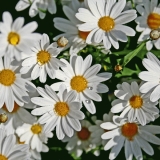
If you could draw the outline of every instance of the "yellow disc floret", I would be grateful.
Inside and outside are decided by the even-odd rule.
[[[148,27],[149,25],[150,29],[158,29],[160,26],[160,14],[155,13],[151,13],[148,17],[147,21]]]
[[[83,76],[76,76],[72,78],[70,82],[71,87],[72,89],[78,91],[76,92],[81,92],[85,90],[87,87],[88,82],[87,81]]]
[[[79,31],[79,37],[83,39],[84,40],[86,40],[88,35],[89,35],[90,32],[87,32]]]
[[[77,135],[80,140],[84,141],[89,139],[91,133],[90,132],[88,129],[89,128],[83,127],[82,127],[81,131],[77,132]]]
[[[135,95],[136,96],[132,96],[129,101],[130,104],[132,108],[137,109],[142,107],[143,103],[143,99],[139,96]]]
[[[57,102],[55,105],[54,111],[55,111],[57,115],[62,116],[66,116],[67,115],[69,111],[69,107],[67,103],[65,102]]]
[[[49,62],[51,58],[50,52],[49,54],[47,51],[40,51],[37,55],[37,60],[38,64],[43,65]]]
[[[98,22],[98,26],[103,30],[107,32],[111,31],[114,27],[115,25],[114,19],[112,19],[112,18],[108,16],[103,16],[105,17],[100,18]]]
[[[0,154],[0,160],[7,160],[9,159],[4,156],[5,155]]]
[[[15,45],[19,44],[20,38],[20,36],[15,32],[10,32],[8,36],[8,41],[11,45]]]
[[[0,71],[0,83],[6,86],[11,86],[14,82],[16,78],[15,73],[11,70],[7,69],[3,69],[5,70]]]
[[[42,131],[42,126],[38,124],[33,125],[31,128],[31,132],[32,130],[33,134],[40,134]]]

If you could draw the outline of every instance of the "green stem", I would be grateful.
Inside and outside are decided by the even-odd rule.
[[[30,4],[32,4],[31,0],[28,0]]]
[[[132,6],[132,8],[135,8],[135,4],[134,4],[133,0],[131,0]]]

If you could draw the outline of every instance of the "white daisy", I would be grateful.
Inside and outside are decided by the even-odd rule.
[[[142,32],[138,40],[138,44],[139,43],[150,38],[150,32],[155,29],[158,29],[160,26],[160,8],[158,6],[158,0],[143,0],[143,5],[140,5],[136,6],[137,11],[138,11],[141,16],[137,17],[136,20],[135,20],[138,25],[137,25],[136,29],[138,32]],[[151,50],[153,48],[153,44],[157,49],[160,49],[160,39],[156,40],[152,40],[154,41],[149,40],[146,44],[146,46],[147,50]]]
[[[56,132],[58,139],[63,139],[65,135],[72,137],[74,133],[74,130],[78,131],[81,130],[81,126],[79,120],[80,120],[84,119],[84,115],[80,110],[82,107],[81,103],[77,101],[75,101],[76,95],[75,91],[73,91],[67,92],[66,86],[62,85],[60,86],[58,96],[50,86],[46,85],[45,90],[42,88],[38,87],[37,90],[42,97],[38,97],[32,98],[32,102],[38,105],[39,106],[43,106],[33,110],[32,113],[34,115],[38,115],[38,116],[42,115],[39,120],[38,120],[40,124],[45,124],[44,128],[45,132],[52,131],[56,126]]]
[[[19,106],[23,106],[25,104],[23,103],[28,103],[30,102],[30,98],[27,92],[32,91],[30,92],[35,92],[36,90],[36,89],[35,85],[31,82],[27,80],[22,78],[20,73],[15,70],[19,67],[17,66],[12,66],[11,64],[11,60],[9,57],[5,56],[3,61],[1,57],[0,60],[0,108],[2,108],[5,102],[5,105],[8,111],[11,112],[13,111],[14,107],[14,102],[16,102]]]
[[[72,90],[76,91],[77,99],[79,101],[83,102],[83,103],[89,112],[93,114],[96,113],[96,109],[94,104],[92,100],[96,101],[100,101],[102,100],[101,96],[96,93],[104,93],[108,92],[108,87],[104,84],[101,83],[111,78],[112,74],[107,72],[97,74],[100,70],[102,65],[98,64],[94,65],[91,67],[92,60],[92,56],[88,55],[85,59],[84,61],[81,56],[71,56],[70,59],[70,63],[63,59],[60,60],[65,63],[67,67],[62,67],[63,71],[59,70],[56,73],[56,78],[62,80],[63,82],[54,83],[51,87],[54,89],[52,90],[58,91],[61,84],[65,84],[66,85],[68,90]]]
[[[19,159],[28,160],[29,157],[27,156],[29,155],[28,150],[28,146],[26,145],[16,145],[16,139],[15,135],[11,134],[11,135],[6,136],[5,130],[1,129],[0,130],[0,158],[2,160],[15,160]]]
[[[128,121],[131,122],[135,121],[136,119],[141,125],[145,125],[151,121],[154,121],[157,115],[158,113],[159,115],[159,110],[155,105],[158,103],[156,102],[154,103],[149,100],[149,96],[141,93],[139,90],[140,85],[139,87],[137,83],[138,82],[132,82],[131,85],[125,82],[123,82],[122,85],[118,84],[117,88],[119,89],[114,91],[114,93],[117,98],[120,98],[113,101],[112,104],[111,112],[113,113],[117,113],[122,112],[120,116],[123,117],[128,117]]]
[[[34,80],[38,78],[39,76],[40,82],[45,83],[47,78],[47,74],[48,74],[50,78],[54,79],[56,74],[55,71],[60,68],[58,67],[63,67],[66,65],[58,59],[56,58],[60,52],[62,50],[57,47],[57,43],[56,42],[51,44],[49,38],[47,34],[43,34],[40,40],[40,41],[37,42],[34,47],[32,47],[30,52],[25,53],[23,57],[22,67],[20,71],[22,73],[20,74],[25,74],[29,72],[31,72],[31,78]]]
[[[101,135],[106,132],[108,131],[103,129],[99,126],[103,123],[106,122],[112,122],[113,114],[111,112],[108,114],[104,114],[103,116],[103,120],[95,120],[95,124],[97,125],[93,125],[89,127],[89,131],[91,132],[92,142],[92,143],[98,145],[96,146],[103,145],[103,146],[108,142],[105,140],[101,139]]]
[[[69,20],[62,18],[54,18],[54,27],[63,32],[65,32],[55,37],[54,38],[55,42],[56,41],[61,37],[63,36],[67,38],[69,42],[64,49],[71,47],[70,50],[75,54],[76,54],[85,47],[87,46],[86,41],[87,35],[88,37],[89,32],[85,32],[78,30],[78,29],[77,25],[82,23],[75,17],[75,15],[80,7],[81,8],[82,7],[85,8],[86,8],[86,3],[82,2],[77,1],[79,0],[73,0],[69,6],[63,6],[63,10],[65,14]]]
[[[160,62],[156,56],[150,52],[148,52],[147,55],[147,60],[145,57],[142,62],[144,67],[149,71],[143,71],[139,73],[139,78],[143,80],[144,81],[146,82],[140,87],[140,91],[143,93],[149,93],[150,91],[150,94],[151,92],[150,99],[152,102],[157,102],[155,101],[159,100],[160,96],[160,73],[159,75],[160,71]]]
[[[47,143],[48,139],[48,138],[52,138],[53,137],[53,133],[52,132],[48,132],[46,133],[44,129],[44,126],[40,124],[37,122],[36,122],[32,124],[27,124],[25,123],[21,126],[16,129],[16,134],[18,135],[19,139],[20,142],[25,144],[29,144],[30,147],[33,151],[34,149],[38,152],[40,152],[44,150],[48,150],[48,147],[44,144],[42,143]]]
[[[143,155],[141,149],[148,154],[152,156],[154,153],[154,151],[150,144],[148,142],[155,144],[160,145],[160,139],[155,136],[154,134],[160,134],[160,126],[149,125],[143,126],[138,125],[136,122],[129,122],[125,119],[121,119],[120,117],[114,115],[113,120],[114,123],[110,122],[108,122],[101,124],[101,126],[103,129],[110,130],[102,135],[102,139],[106,139],[109,140],[106,145],[105,144],[104,150],[108,150],[111,149],[111,151],[109,155],[109,159],[112,160],[116,158],[123,146],[124,146],[126,160],[132,160],[133,156],[134,155],[137,160],[143,160]]]
[[[29,7],[30,6],[31,6],[29,10],[29,16],[32,17],[36,16],[39,13],[40,18],[43,19],[45,18],[46,13],[47,9],[51,14],[55,14],[57,10],[55,0],[19,0],[19,1],[16,5],[15,9],[18,11],[21,11]]]
[[[88,36],[87,35],[86,43],[90,44],[94,42],[99,43],[103,41],[103,43],[106,49],[110,49],[112,44],[114,48],[118,49],[119,45],[118,41],[127,42],[128,39],[127,36],[133,36],[135,35],[135,31],[131,28],[127,26],[123,25],[124,24],[130,22],[136,18],[137,17],[136,12],[136,10],[131,10],[123,11],[124,8],[126,4],[126,0],[119,0],[117,3],[116,0],[107,0],[105,3],[105,0],[93,0],[95,1],[88,0],[88,3],[89,9],[81,8],[78,11],[80,12],[76,14],[76,16],[80,21],[84,22],[84,24],[78,25],[79,30],[85,32],[90,32]]]
[[[24,18],[22,17],[17,18],[13,23],[13,20],[11,14],[8,12],[4,12],[2,16],[3,22],[1,22],[0,29],[0,42],[1,40],[0,47],[0,57],[5,56],[3,55],[7,54],[7,56],[14,57],[18,60],[21,60],[21,56],[22,56],[21,52],[23,51],[27,51],[33,44],[34,42],[40,38],[40,34],[36,33],[31,33],[35,31],[38,26],[37,22],[31,22],[24,26],[23,27],[24,22]]]
[[[64,142],[68,142],[68,145],[67,143],[66,148],[69,152],[69,153],[73,153],[77,156],[75,157],[80,157],[82,155],[83,151],[83,150],[87,152],[97,147],[96,146],[96,145],[91,142],[92,140],[91,133],[88,129],[91,125],[89,121],[85,120],[82,120],[81,122],[82,128],[79,132],[75,132],[73,136],[73,137],[70,138],[66,136],[62,141]]]

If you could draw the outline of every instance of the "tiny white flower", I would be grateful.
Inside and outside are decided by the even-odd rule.
[[[92,142],[92,143],[98,145],[96,146],[102,145],[104,146],[107,142],[107,141],[102,139],[101,136],[102,134],[108,131],[109,130],[105,130],[100,127],[101,124],[105,122],[112,122],[113,115],[111,112],[108,114],[104,114],[103,116],[103,120],[95,120],[95,124],[97,125],[93,125],[89,127],[89,131],[91,132]]]
[[[77,99],[79,101],[83,102],[83,103],[89,112],[93,114],[96,113],[96,109],[94,104],[92,100],[96,101],[100,101],[102,100],[101,96],[96,93],[105,93],[109,91],[108,87],[104,84],[101,83],[111,78],[112,74],[107,72],[101,73],[98,74],[101,68],[101,64],[96,64],[92,66],[91,65],[92,61],[92,57],[93,56],[89,55],[84,59],[80,56],[75,56],[75,55],[70,57],[70,63],[63,59],[60,60],[65,63],[67,67],[62,67],[63,71],[59,70],[56,73],[56,78],[61,80],[64,82],[59,82],[55,83],[51,86],[53,90],[58,91],[61,84],[65,84],[66,85],[68,90],[72,90],[76,91]]]
[[[79,25],[78,26],[79,30],[85,32],[89,32],[89,33],[86,39],[86,43],[90,44],[94,42],[95,43],[101,43],[103,40],[103,43],[106,49],[110,49],[113,44],[114,48],[118,49],[119,45],[118,41],[127,42],[128,39],[127,36],[133,36],[135,35],[135,31],[131,28],[127,26],[123,25],[133,20],[137,17],[136,12],[137,11],[133,9],[131,10],[123,11],[126,4],[126,0],[119,0],[118,2],[115,0],[107,0],[105,3],[105,0],[97,0],[91,1],[93,0],[88,0],[88,3],[89,9],[81,8],[77,11],[79,11],[76,15],[77,19],[78,19],[84,23]]]
[[[160,134],[160,126],[149,125],[143,126],[138,125],[136,122],[128,122],[127,119],[124,119],[117,116],[113,116],[113,122],[108,122],[101,124],[102,129],[110,130],[101,136],[103,138],[101,139],[109,140],[106,144],[103,150],[107,150],[111,149],[111,151],[109,155],[109,159],[111,160],[115,159],[121,150],[124,145],[125,155],[125,156],[127,160],[132,160],[133,158],[133,154],[137,160],[141,160],[143,159],[143,155],[141,149],[145,152],[151,156],[154,154],[154,150],[148,142],[158,145],[160,145],[160,139],[155,136],[155,134]]]
[[[71,91],[67,92],[66,86],[62,85],[60,86],[58,96],[51,87],[46,85],[45,89],[38,87],[37,90],[42,97],[35,97],[31,99],[33,103],[34,103],[39,106],[43,106],[38,108],[37,108],[32,111],[32,114],[35,115],[41,116],[38,120],[40,124],[45,124],[44,127],[45,132],[52,131],[56,126],[56,132],[58,139],[63,139],[65,135],[72,137],[74,133],[74,130],[78,131],[82,128],[81,127],[79,120],[85,119],[84,118],[84,114],[79,110],[82,108],[82,104],[79,102],[75,101],[76,95],[75,91]]]
[[[26,144],[28,144],[32,150],[36,149],[37,152],[40,152],[47,149],[48,150],[49,150],[48,147],[44,144],[42,143],[47,143],[48,139],[48,138],[52,138],[53,137],[53,133],[52,132],[48,132],[46,133],[44,129],[44,128],[45,127],[37,122],[36,122],[32,124],[28,124],[24,123],[21,127],[20,125],[16,130],[16,134],[17,134],[19,138],[19,142]]]
[[[55,0],[19,0],[19,1],[16,5],[15,9],[18,11],[21,11],[29,7],[30,6],[31,6],[29,10],[29,16],[32,17],[36,16],[39,13],[40,18],[43,19],[45,18],[47,10],[52,14],[55,14],[57,10],[57,9],[56,5]]]
[[[132,82],[131,85],[125,82],[123,82],[122,85],[118,84],[117,86],[118,90],[115,90],[114,94],[118,99],[117,99],[112,102],[112,106],[111,111],[113,113],[117,113],[122,112],[120,116],[123,117],[128,117],[128,121],[131,122],[137,120],[141,125],[145,125],[151,121],[154,121],[156,117],[159,113],[159,109],[155,106],[157,103],[157,102],[154,103],[150,101],[148,95],[142,94],[139,89],[137,82]]]
[[[20,71],[22,73],[20,74],[25,74],[29,72],[31,72],[31,78],[34,80],[38,78],[39,76],[40,82],[45,83],[47,78],[47,74],[48,74],[50,78],[54,79],[56,75],[56,72],[54,72],[60,68],[58,67],[63,67],[66,65],[58,59],[56,58],[60,52],[62,50],[60,49],[59,49],[56,42],[51,44],[49,38],[47,34],[43,34],[40,40],[32,47],[30,52],[25,52],[24,56],[23,57],[22,67]]]
[[[89,121],[85,120],[82,120],[81,122],[82,128],[79,132],[75,132],[73,136],[74,137],[70,137],[72,138],[66,136],[62,141],[64,142],[68,142],[68,145],[67,143],[66,148],[69,152],[69,153],[73,153],[77,156],[75,157],[80,157],[82,155],[83,151],[83,150],[87,152],[97,147],[96,146],[95,144],[92,144],[92,140],[91,133],[88,128],[91,126],[92,126]]]
[[[137,5],[136,8],[139,13],[142,16],[137,17],[135,21],[137,24],[136,30],[139,32],[142,32],[138,40],[138,44],[139,43],[150,38],[150,33],[151,31],[159,28],[160,26],[160,9],[158,5],[158,0],[143,0],[143,1],[142,5]],[[160,49],[160,39],[158,39],[153,41],[149,40],[146,44],[146,46],[147,50],[151,50],[153,48],[153,44],[157,49]]]
[[[150,98],[150,100],[153,102],[157,102],[155,101],[159,100],[160,96],[160,73],[159,75],[160,71],[160,62],[158,58],[153,54],[150,52],[148,52],[147,55],[147,60],[145,57],[142,62],[144,67],[149,71],[143,71],[139,73],[139,78],[143,80],[145,83],[140,87],[140,91],[143,93],[149,93],[149,92],[151,93]]]
[[[0,57],[6,55],[10,57],[14,57],[19,61],[20,61],[22,56],[23,56],[21,52],[24,51],[28,50],[33,44],[34,42],[40,38],[40,34],[38,33],[31,33],[35,31],[38,26],[37,22],[31,22],[23,26],[24,24],[24,18],[22,17],[18,17],[13,23],[13,20],[11,14],[8,12],[4,12],[2,16],[3,23],[2,21],[1,23],[0,32],[0,42],[1,40],[0,47]]]
[[[3,61],[1,57],[0,60],[0,108],[2,108],[5,102],[6,109],[10,112],[12,112],[14,109],[14,103],[15,101],[18,105],[19,106],[24,106],[24,103],[28,103],[30,102],[30,98],[27,92],[35,92],[36,90],[36,88],[34,84],[26,79],[22,78],[20,73],[15,70],[19,67],[17,66],[12,66],[10,57],[5,56]]]

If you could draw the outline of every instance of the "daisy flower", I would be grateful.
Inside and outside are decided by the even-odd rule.
[[[54,91],[50,86],[46,85],[45,84],[45,89],[38,87],[37,90],[42,97],[35,97],[31,99],[33,103],[34,103],[39,106],[43,106],[38,108],[37,108],[32,111],[32,114],[35,115],[41,116],[38,120],[40,124],[45,124],[44,128],[45,132],[52,131],[56,126],[56,132],[58,139],[63,139],[65,135],[72,137],[74,133],[74,130],[79,131],[81,130],[81,126],[79,120],[80,120],[84,119],[84,115],[80,110],[82,107],[81,103],[77,101],[75,101],[76,95],[75,91],[71,91],[67,92],[66,86],[62,85],[61,85],[59,89],[59,93],[57,95]]]
[[[117,3],[116,0],[107,0],[105,3],[105,0],[96,0],[94,1],[88,0],[88,3],[89,9],[81,8],[77,11],[79,11],[75,16],[81,21],[85,23],[78,25],[78,29],[81,31],[85,32],[89,32],[89,33],[86,39],[86,43],[90,44],[94,42],[95,43],[99,43],[103,41],[103,43],[106,49],[110,49],[112,44],[114,48],[118,49],[119,45],[118,41],[127,42],[127,36],[133,36],[135,35],[135,31],[131,28],[127,26],[123,25],[133,20],[137,17],[136,12],[136,10],[131,9],[126,11],[122,11],[126,5],[126,0],[119,0]]]
[[[155,105],[158,103],[156,102],[154,103],[149,100],[149,96],[141,93],[139,89],[140,86],[138,86],[137,82],[132,82],[131,85],[125,82],[123,82],[121,86],[120,84],[117,86],[118,90],[115,90],[114,94],[118,99],[117,99],[112,102],[112,106],[111,111],[113,113],[117,113],[122,112],[120,116],[123,117],[128,117],[128,121],[131,122],[137,120],[141,125],[145,125],[151,121],[154,121],[157,115],[158,113],[159,115],[159,110]]]
[[[11,64],[11,60],[9,57],[5,56],[3,61],[1,57],[0,60],[0,108],[2,108],[5,102],[5,108],[10,112],[12,112],[14,109],[15,101],[19,106],[23,106],[25,104],[23,103],[28,103],[30,102],[30,98],[27,92],[32,91],[30,92],[35,92],[36,90],[36,89],[35,85],[31,82],[27,80],[22,78],[20,73],[15,70],[19,67],[17,66],[12,66]]]
[[[143,5],[140,5],[136,6],[137,11],[138,11],[141,16],[137,17],[135,21],[137,24],[136,30],[139,32],[142,32],[138,40],[138,44],[139,43],[150,38],[150,34],[152,30],[158,29],[160,26],[160,8],[158,8],[158,0],[143,0]],[[146,46],[147,50],[151,50],[153,48],[153,44],[157,49],[160,49],[160,39],[156,39],[158,40],[152,40],[154,41],[149,40],[146,44]]]
[[[31,33],[35,31],[38,26],[37,22],[31,22],[24,26],[24,18],[22,17],[18,17],[13,23],[13,20],[11,14],[8,12],[4,12],[2,16],[2,18],[3,22],[1,22],[0,31],[0,42],[1,40],[0,47],[0,57],[4,56],[6,54],[10,57],[15,57],[19,62],[21,59],[22,55],[21,51],[26,51],[32,46],[34,42],[40,38],[40,34],[36,33]]]
[[[100,70],[102,65],[98,64],[94,65],[91,67],[92,60],[92,56],[88,55],[85,59],[84,61],[81,56],[71,56],[70,59],[70,63],[63,59],[60,60],[65,63],[67,67],[62,67],[63,71],[59,70],[56,73],[56,78],[62,80],[63,82],[54,83],[51,87],[54,89],[52,90],[58,91],[61,84],[65,84],[66,85],[68,90],[71,90],[76,91],[77,99],[78,101],[82,102],[89,112],[93,114],[96,113],[96,109],[94,104],[92,100],[96,101],[100,101],[102,100],[101,96],[96,93],[105,93],[109,91],[108,87],[104,84],[101,83],[111,78],[112,74],[107,72],[97,74]]]
[[[29,157],[28,156],[29,152],[28,154],[28,146],[26,145],[16,145],[16,139],[15,135],[11,134],[11,135],[6,136],[5,130],[1,129],[0,130],[0,149],[1,147],[0,154],[0,159],[3,160],[15,160],[19,159],[28,160]]]
[[[28,144],[33,151],[34,149],[38,152],[40,152],[44,150],[45,149],[49,150],[47,146],[44,144],[42,143],[47,143],[48,139],[48,138],[52,138],[53,137],[53,133],[52,132],[48,132],[46,133],[44,129],[44,126],[40,124],[37,122],[36,122],[32,124],[28,124],[24,123],[21,127],[20,125],[16,130],[16,134],[17,134],[19,138],[19,142],[21,142],[25,144]]]
[[[88,128],[91,126],[90,122],[86,120],[82,120],[81,122],[82,128],[79,132],[75,132],[73,136],[73,137],[70,138],[66,136],[62,141],[64,142],[68,142],[68,145],[67,143],[66,148],[69,152],[69,153],[73,153],[77,156],[75,157],[80,157],[82,155],[83,151],[83,150],[87,152],[97,147],[96,146],[96,145],[91,142],[92,140],[91,133]]]
[[[108,114],[104,114],[103,116],[103,120],[95,120],[95,124],[97,125],[93,125],[89,127],[89,131],[91,132],[92,142],[92,143],[98,145],[96,146],[103,145],[103,146],[108,142],[105,140],[101,139],[101,135],[106,132],[108,131],[103,129],[99,126],[103,123],[106,122],[112,122],[113,114],[111,112]]]
[[[89,32],[84,32],[79,30],[77,26],[78,24],[82,24],[81,23],[75,16],[75,13],[76,15],[78,9],[82,7],[85,8],[86,8],[86,3],[82,2],[77,1],[79,0],[75,0],[71,2],[69,6],[63,6],[63,11],[69,20],[62,18],[55,18],[53,19],[54,23],[54,27],[63,32],[65,32],[55,37],[54,38],[53,40],[57,41],[59,38],[63,36],[67,38],[69,42],[64,49],[66,49],[70,47],[71,52],[75,52],[73,53],[76,54],[85,47],[87,46],[86,41],[87,35],[88,37]]]
[[[44,83],[46,82],[47,74],[48,74],[50,78],[54,79],[56,74],[55,71],[60,68],[58,67],[63,67],[66,65],[58,59],[56,58],[60,52],[62,50],[57,47],[57,43],[56,42],[51,44],[49,38],[47,34],[43,34],[40,40],[40,41],[37,42],[34,47],[32,47],[30,52],[24,54],[23,58],[22,66],[21,71],[20,69],[21,74],[25,74],[29,72],[30,70],[31,74],[31,78],[34,80],[38,78],[39,76],[40,82]]]
[[[152,93],[150,95],[150,100],[153,102],[157,102],[155,101],[159,100],[160,96],[160,74],[159,76],[160,70],[160,62],[156,56],[150,52],[147,53],[147,58],[144,58],[142,62],[144,67],[148,70],[147,71],[143,71],[139,73],[139,78],[143,80],[145,83],[140,87],[140,91],[143,93],[150,93],[148,92]]]
[[[18,11],[21,11],[29,7],[30,6],[31,6],[29,10],[29,16],[32,17],[36,16],[39,13],[40,18],[43,19],[45,18],[46,13],[47,9],[51,14],[55,14],[57,10],[55,0],[19,0],[19,1],[16,5],[15,9]]]
[[[138,125],[136,122],[128,122],[127,119],[123,119],[117,116],[114,116],[113,118],[113,122],[108,122],[101,124],[101,126],[103,129],[110,130],[102,135],[102,139],[104,139],[109,140],[106,145],[105,144],[104,150],[108,150],[111,149],[111,151],[109,155],[109,159],[111,160],[115,159],[121,150],[124,145],[125,155],[126,159],[128,160],[132,160],[133,156],[134,155],[137,160],[143,159],[143,155],[141,149],[148,154],[152,156],[154,153],[154,151],[150,144],[148,142],[158,145],[160,145],[160,139],[155,136],[155,134],[160,134],[160,126],[149,125],[143,126]]]

